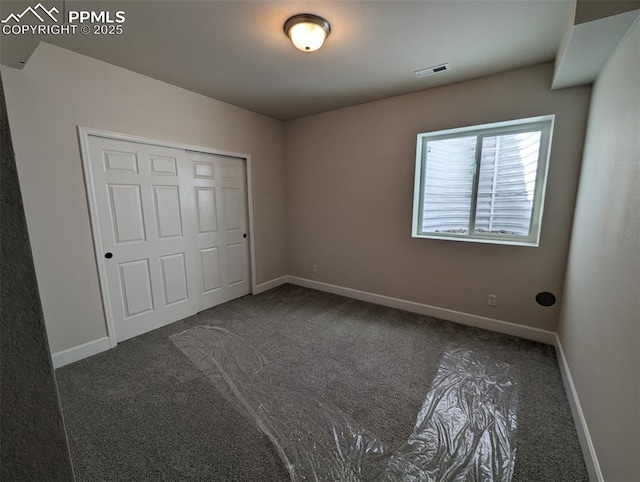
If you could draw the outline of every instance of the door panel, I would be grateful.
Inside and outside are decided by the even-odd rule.
[[[111,217],[114,228],[114,232],[115,242],[120,244],[135,241],[143,241],[146,239],[142,212],[142,206],[140,189],[140,185],[108,185],[110,201],[110,206]]]
[[[241,171],[241,166],[237,165],[232,165],[227,163],[221,164],[221,179],[224,181],[229,181],[240,184],[243,181]]]
[[[150,156],[151,166],[151,173],[158,175],[164,175],[177,176],[177,159],[173,157]]]
[[[226,244],[226,251],[225,264],[227,275],[227,281],[229,286],[233,286],[244,281],[243,264],[243,254],[244,248],[242,243],[236,243],[234,244]]]
[[[164,292],[165,305],[169,305],[181,301],[186,300],[188,296],[187,275],[186,270],[185,257],[185,253],[179,253],[160,257]]]
[[[138,173],[138,162],[136,154],[132,152],[112,151],[104,150],[104,162],[105,170],[109,171],[121,171],[133,173]]]
[[[214,180],[214,168],[213,164],[207,163],[202,163],[194,162],[194,178],[199,179],[207,179]]]
[[[88,179],[96,230],[94,234],[102,279],[105,304],[109,303],[108,316],[113,320],[116,341],[122,341],[249,293],[249,252],[247,238],[246,174],[244,160],[148,144],[144,142],[126,141],[88,134]]]
[[[106,281],[104,290],[117,341],[122,341],[194,314],[199,311],[250,293],[247,230],[246,177],[244,160],[130,141],[126,141],[88,134],[90,196],[92,200],[99,233],[96,246],[102,278]]]
[[[182,236],[182,220],[180,211],[179,186],[153,186],[156,217],[158,232],[158,238],[165,238],[177,236]]]
[[[203,293],[209,293],[213,291],[221,289],[221,280],[220,267],[219,248],[217,247],[201,249],[201,257],[203,277]]]
[[[222,188],[222,198],[224,221],[224,229],[228,231],[240,229],[244,223],[241,214],[240,190],[237,188]]]
[[[125,315],[126,319],[137,315],[154,310],[151,288],[151,283],[149,265],[149,259],[142,259],[118,264]]]
[[[199,309],[202,310],[244,295],[250,293],[248,242],[244,236],[247,232],[245,164],[243,160],[203,153],[189,152],[186,154],[192,163],[193,185],[198,207],[199,226],[197,241],[200,256],[202,277],[199,289]]]
[[[215,188],[196,188],[198,214],[199,228],[199,233],[217,232],[217,210],[216,203]]]
[[[118,342],[197,313],[198,260],[193,236],[184,236],[187,231],[194,231],[195,218],[187,207],[193,204],[191,196],[191,172],[183,150],[93,136],[89,136],[89,152],[103,251],[112,253],[112,258],[104,259],[109,297]]]

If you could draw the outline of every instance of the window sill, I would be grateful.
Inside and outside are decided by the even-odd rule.
[[[487,244],[516,246],[533,247],[539,247],[539,240],[534,240],[528,239],[524,240],[510,239],[500,239],[476,236],[464,235],[466,236],[458,236],[447,234],[440,235],[436,234],[421,234],[413,233],[411,237],[418,239],[429,239],[451,241]]]

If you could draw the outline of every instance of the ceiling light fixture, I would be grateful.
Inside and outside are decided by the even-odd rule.
[[[329,22],[323,18],[312,14],[300,14],[292,17],[287,20],[284,25],[285,34],[290,38],[296,48],[305,52],[311,52],[319,49],[323,44],[330,33],[331,29]]]

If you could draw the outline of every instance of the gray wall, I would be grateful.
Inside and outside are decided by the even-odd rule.
[[[558,330],[561,341],[605,480],[610,481],[625,481],[640,480],[640,459],[637,454],[640,444],[640,215],[640,63],[640,27],[638,19],[615,51],[594,85],[568,265],[564,300]]]
[[[550,90],[553,65],[549,63],[334,111],[285,123],[285,145],[287,188],[287,216],[289,255],[289,274],[341,286],[548,330],[556,330],[558,307],[544,308],[536,304],[534,297],[539,291],[550,291],[561,296],[590,95],[590,86],[554,91]],[[418,133],[541,115],[556,113],[540,248],[505,246],[410,238],[411,227],[416,137]],[[497,294],[499,303],[493,308],[487,306],[488,293]],[[318,264],[318,273],[312,273],[312,264]]]
[[[576,5],[575,20],[576,25],[584,23],[630,11],[635,10],[640,8],[640,0],[578,0]]]
[[[7,482],[38,481],[70,481],[74,479],[44,324],[23,208],[6,112],[4,90],[0,79],[0,139],[2,158],[0,173],[0,239],[1,245],[0,266],[1,278],[0,319],[0,358],[1,368],[0,391],[0,479]]]

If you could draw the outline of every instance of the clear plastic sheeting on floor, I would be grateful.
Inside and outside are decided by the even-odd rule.
[[[172,336],[173,343],[228,397],[230,389],[232,403],[241,405],[273,443],[285,463],[293,481],[371,481],[378,480],[388,461],[387,451],[380,441],[368,433],[345,413],[321,396],[306,387],[302,381],[289,376],[279,364],[270,361],[241,337],[219,327],[197,327]]]
[[[487,358],[463,349],[449,349],[443,355],[440,366],[424,404],[418,415],[415,428],[403,450],[391,457],[385,479],[396,481],[433,481],[444,482],[481,481],[485,482],[511,481],[515,459],[515,440],[516,432],[517,392],[512,370],[508,364],[493,363]]]
[[[384,443],[353,420],[350,416],[299,380],[288,375],[284,367],[271,361],[243,338],[221,327],[199,326],[171,336],[173,342],[213,383],[235,405],[241,407],[270,439],[284,461],[293,481],[416,481],[435,482],[472,480],[493,481],[510,481],[515,460],[517,391],[511,367],[470,351],[452,348],[445,351],[439,369],[420,412],[414,429],[404,448],[397,453],[391,453]]]

